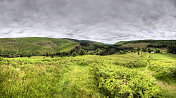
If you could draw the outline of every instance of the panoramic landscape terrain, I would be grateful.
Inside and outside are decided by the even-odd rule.
[[[149,97],[166,98],[176,98],[176,40],[149,40],[127,41],[122,41],[115,44],[105,44],[98,42],[89,41],[83,40],[65,39],[45,38],[34,37],[30,38],[4,38],[0,39],[0,57],[0,97],[46,97],[73,98],[77,97],[84,98],[92,97],[90,98],[108,97],[112,98],[116,97],[125,98],[129,97],[136,98],[145,98]]]
[[[0,0],[0,98],[176,98],[176,0]]]

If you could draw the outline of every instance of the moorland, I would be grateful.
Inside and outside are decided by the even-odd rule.
[[[149,40],[127,41],[122,41],[115,44],[106,44],[98,42],[82,40],[68,39],[42,38],[32,37],[34,38],[4,38],[0,39],[0,97],[16,97],[20,98],[27,97],[45,97],[68,98],[97,98],[101,97],[118,98],[174,98],[176,97],[176,40]]]

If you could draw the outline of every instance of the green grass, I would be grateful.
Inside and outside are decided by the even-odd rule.
[[[149,60],[150,62],[149,69],[153,76],[154,77],[157,79],[157,84],[161,85],[160,86],[166,90],[165,93],[164,97],[167,98],[175,98],[176,96],[176,58],[175,60],[176,56],[173,54],[150,54]]]
[[[61,44],[59,48],[58,49],[59,52],[68,52],[77,46],[79,46],[79,43],[73,43],[75,44],[71,43],[66,43],[68,44]]]
[[[174,58],[169,54],[164,54],[166,55],[160,54],[150,54],[150,67],[149,65],[150,70],[157,72],[155,75],[155,77],[163,81],[170,83],[176,83],[176,59]]]
[[[129,41],[122,41],[115,43],[115,45],[122,45],[127,43]]]
[[[94,76],[91,72],[89,66],[83,66],[81,60],[77,61],[78,59],[66,57],[67,58],[52,58],[33,57],[31,58],[21,58],[5,59],[2,65],[1,66],[1,73],[0,75],[4,78],[1,78],[0,91],[0,95],[3,97],[56,97],[65,97],[69,98],[78,97],[95,97],[100,96],[99,90],[96,86],[97,84],[94,78]]]
[[[83,98],[87,98],[112,97],[122,98],[131,97],[136,98],[141,97],[146,98],[155,97],[168,98],[166,97],[175,98],[176,88],[176,82],[174,81],[174,77],[169,77],[167,81],[161,79],[169,76],[162,76],[163,72],[170,75],[173,74],[172,69],[176,68],[175,55],[167,54],[153,54],[143,53],[139,55],[136,53],[128,53],[126,54],[117,54],[106,56],[99,56],[91,55],[72,57],[58,57],[52,58],[40,56],[37,56],[29,58],[25,57],[21,58],[4,58],[3,61],[0,61],[0,97],[46,97],[71,98],[79,97]],[[158,78],[157,74],[161,76]]]
[[[76,46],[80,44],[79,43],[68,39],[62,39],[48,38],[33,37],[29,38],[1,38],[0,41],[0,50],[9,51],[14,51],[18,53],[23,52],[35,53],[38,52],[41,54],[43,54],[47,52],[51,53],[62,52],[68,52]]]
[[[129,43],[121,45],[124,47],[129,47],[138,48],[142,48],[147,47],[149,43],[142,42],[140,43]]]
[[[0,54],[6,55],[8,53],[12,54],[11,53],[19,55],[20,54],[25,54],[42,55],[47,53],[51,54],[55,54],[59,52],[69,52],[77,46],[81,47],[82,48],[87,50],[96,51],[96,49],[101,48],[107,48],[109,45],[103,43],[91,41],[84,41],[80,40],[66,39],[47,38],[39,37],[30,37],[28,38],[0,38]],[[79,44],[81,43],[86,43],[90,45],[88,46],[84,46]]]

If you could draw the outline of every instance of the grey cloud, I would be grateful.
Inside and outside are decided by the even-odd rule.
[[[1,37],[29,37],[34,36],[63,38],[64,37],[100,41],[107,43],[115,43],[116,41],[123,40],[152,39],[174,39],[176,30],[176,18],[175,20],[176,12],[176,0],[0,0],[0,33]],[[148,33],[147,30],[152,30],[153,34]]]

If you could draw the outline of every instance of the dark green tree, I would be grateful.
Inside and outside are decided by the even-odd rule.
[[[96,51],[96,55],[100,55],[101,49],[99,47]]]
[[[54,58],[54,54],[51,54],[51,58]]]
[[[160,50],[156,49],[155,52],[156,53],[160,53]]]
[[[86,51],[83,49],[81,49],[79,53],[79,55],[86,55]]]
[[[73,57],[77,56],[77,52],[75,50],[72,54]]]
[[[138,48],[137,47],[137,51],[140,51],[142,49]]]
[[[176,45],[172,45],[168,46],[168,52],[171,53],[176,54]]]
[[[148,53],[151,53],[152,51],[149,47],[148,49]]]
[[[145,47],[143,48],[142,49],[143,52],[147,52],[147,47]]]
[[[28,53],[27,57],[28,56],[29,59],[32,55],[31,53]]]
[[[47,51],[45,55],[48,57],[50,55]]]

